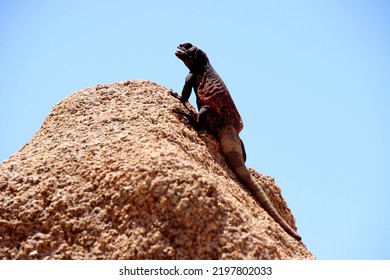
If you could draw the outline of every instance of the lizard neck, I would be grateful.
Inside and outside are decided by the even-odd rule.
[[[190,68],[190,72],[195,74],[198,75],[208,71],[208,70],[213,69],[211,65],[209,64],[205,64],[207,65],[200,65],[202,66],[196,65],[195,65]]]

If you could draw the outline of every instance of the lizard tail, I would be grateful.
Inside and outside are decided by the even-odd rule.
[[[219,133],[220,141],[223,153],[227,162],[229,166],[232,170],[239,178],[245,186],[249,188],[250,191],[255,198],[271,217],[289,234],[297,240],[301,240],[300,236],[280,215],[271,202],[261,186],[259,184],[251,175],[249,171],[245,165],[242,150],[242,144],[237,132],[233,129],[224,129]]]

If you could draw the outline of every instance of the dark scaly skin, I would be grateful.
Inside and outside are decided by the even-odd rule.
[[[195,119],[191,114],[177,109],[174,111],[187,117],[191,123],[197,130],[202,129],[206,129],[212,133],[220,142],[222,151],[225,157],[227,163],[232,170],[250,191],[261,205],[269,214],[285,231],[296,239],[301,241],[301,238],[295,230],[282,218],[273,205],[262,188],[254,179],[251,175],[245,164],[246,155],[243,143],[239,137],[239,133],[243,128],[243,124],[240,116],[227,88],[222,80],[210,64],[206,54],[201,50],[189,43],[179,44],[176,56],[183,61],[190,71],[186,79],[181,96],[172,94],[184,104],[187,102],[191,94],[193,88],[196,94],[197,106],[199,111]]]

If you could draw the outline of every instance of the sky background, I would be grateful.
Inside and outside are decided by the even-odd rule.
[[[244,129],[241,134],[248,156],[247,165],[262,173],[274,177],[296,219],[299,232],[308,248],[318,259],[390,259],[390,53],[390,1],[369,0],[365,1],[332,0],[328,1],[148,1],[0,1],[0,162],[14,154],[36,133],[53,106],[73,92],[93,85],[136,79],[150,80],[180,92],[188,70],[174,55],[177,44],[190,41],[207,53],[212,64],[226,83],[244,121]]]

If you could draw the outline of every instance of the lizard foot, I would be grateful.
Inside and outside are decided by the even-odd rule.
[[[183,116],[188,120],[188,122],[196,131],[200,130],[198,123],[198,121],[190,114],[186,112],[181,109],[177,108],[173,108],[172,110],[173,112]]]

